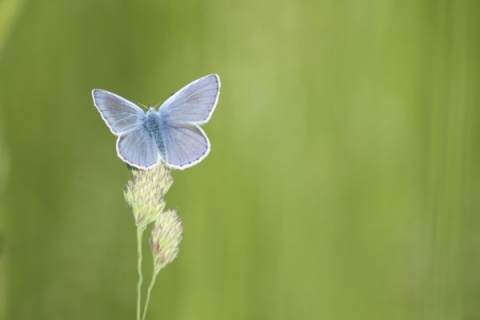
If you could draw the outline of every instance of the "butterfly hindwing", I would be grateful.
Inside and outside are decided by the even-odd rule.
[[[155,141],[150,133],[143,128],[141,128],[119,137],[117,143],[117,152],[120,158],[129,164],[137,168],[144,169],[150,168],[159,162],[159,151]]]
[[[194,124],[182,123],[166,123],[162,129],[161,137],[164,148],[164,159],[168,166],[177,169],[184,169],[193,166],[205,158],[208,154],[210,150],[210,142],[201,128]]]

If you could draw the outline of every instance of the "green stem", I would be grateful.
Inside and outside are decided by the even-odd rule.
[[[144,229],[141,227],[137,227],[137,254],[138,258],[137,262],[138,274],[139,277],[137,287],[137,303],[136,320],[140,320],[141,312],[141,289],[143,281],[142,268],[142,238]]]
[[[148,288],[146,302],[145,301],[144,311],[143,315],[142,320],[145,320],[146,315],[149,303],[151,292],[152,289],[155,283],[158,273],[154,271],[150,284]]]

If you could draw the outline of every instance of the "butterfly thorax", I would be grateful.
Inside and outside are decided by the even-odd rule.
[[[163,122],[161,118],[159,113],[154,109],[153,108],[149,108],[145,115],[145,120],[144,125],[148,132],[155,133],[153,134],[159,133],[163,125]]]

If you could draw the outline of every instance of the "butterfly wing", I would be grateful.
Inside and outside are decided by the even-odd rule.
[[[119,137],[117,141],[117,153],[120,158],[132,166],[141,169],[147,169],[155,165],[159,162],[160,157],[158,148],[150,132],[149,132],[143,127],[141,128],[130,132]]]
[[[145,112],[135,104],[113,93],[104,90],[96,89],[92,91],[93,100],[103,119],[114,134],[118,136],[117,145],[117,154],[123,161],[134,167],[141,169],[147,169],[159,162],[159,152],[154,140],[150,133],[143,126],[145,119]]]
[[[168,166],[177,169],[184,169],[193,166],[205,158],[208,154],[210,150],[210,143],[207,137],[203,131],[198,125],[205,123],[209,120],[215,108],[218,101],[221,83],[218,75],[213,74],[201,78],[189,84],[173,95],[165,101],[158,111],[164,124],[161,133],[161,138],[164,148],[163,157]]]
[[[201,78],[189,84],[168,98],[162,105],[159,110],[162,119],[168,122],[187,122],[199,124],[206,123],[210,118],[216,106],[218,99],[221,85],[218,75],[213,74]]]
[[[164,159],[168,166],[177,169],[184,169],[192,166],[198,163],[206,157],[210,150],[210,143],[207,137],[201,128],[194,124],[184,123],[175,123],[169,122],[164,125],[161,132],[161,137],[164,148]]]
[[[103,119],[111,130],[111,132],[118,136],[123,135],[134,130],[141,128],[145,114],[143,110],[135,104],[113,93],[104,90],[94,89],[92,93],[94,104],[100,113]]]

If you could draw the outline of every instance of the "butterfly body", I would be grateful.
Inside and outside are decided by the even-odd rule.
[[[139,169],[149,169],[162,161],[168,166],[175,169],[184,169],[192,166],[203,160],[208,154],[210,150],[210,143],[206,135],[199,125],[206,123],[210,118],[217,104],[220,87],[220,81],[218,75],[209,75],[192,82],[173,95],[164,102],[158,111],[151,107],[145,112],[136,104],[113,93],[104,90],[96,89],[92,91],[94,103],[109,128],[117,137],[117,154],[125,162]]]
[[[150,134],[152,138],[155,142],[162,159],[166,159],[165,148],[163,141],[164,137],[162,135],[162,131],[165,127],[165,121],[161,117],[159,113],[153,108],[151,106],[147,112],[146,111],[144,123],[143,125],[146,131]]]

